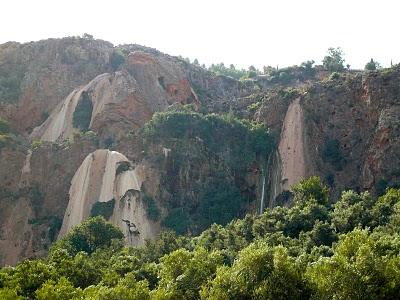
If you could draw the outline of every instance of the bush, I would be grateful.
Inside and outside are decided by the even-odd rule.
[[[337,170],[341,170],[343,167],[345,161],[342,152],[340,145],[340,142],[336,139],[331,139],[326,141],[322,150],[322,156],[323,160],[333,165]]]
[[[338,72],[334,72],[329,76],[329,80],[336,80],[340,79],[340,74]]]
[[[11,136],[10,136],[7,134],[0,134],[0,149],[5,146],[9,145],[12,140]]]
[[[10,127],[9,122],[1,118],[0,119],[0,134],[5,134],[9,133],[10,129]]]
[[[31,144],[31,149],[35,150],[36,149],[40,148],[40,146],[44,143],[40,140],[33,140]]]
[[[126,59],[126,56],[123,51],[119,49],[115,49],[111,55],[110,61],[113,71],[117,71],[121,65],[125,63]]]

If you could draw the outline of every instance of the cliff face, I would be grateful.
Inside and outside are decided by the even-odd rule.
[[[97,150],[88,155],[84,160],[72,179],[69,194],[69,202],[64,217],[59,236],[60,239],[74,227],[91,216],[96,215],[100,212],[115,225],[121,228],[125,235],[127,245],[137,246],[143,244],[146,239],[154,238],[159,231],[157,223],[150,220],[146,217],[146,210],[140,197],[140,193],[145,176],[145,167],[141,165],[133,167],[130,161],[122,154],[116,151],[102,150]]]
[[[62,218],[68,203],[68,197],[69,183],[85,156],[96,149],[96,143],[88,138],[83,138],[78,142],[72,144],[54,145],[47,144],[29,151],[26,145],[20,144],[6,146],[0,149],[0,176],[1,180],[0,213],[0,264],[15,264],[20,258],[39,256],[45,254],[51,243],[55,241],[62,222]]]
[[[102,137],[116,137],[129,131],[141,127],[155,112],[164,111],[170,105],[175,103],[184,104],[194,103],[198,106],[198,100],[188,81],[182,69],[165,59],[153,57],[141,51],[136,51],[129,54],[127,64],[123,70],[111,74],[107,73],[98,76],[83,87],[76,89],[61,102],[42,125],[36,128],[31,135],[31,139],[40,139],[46,141],[64,140],[72,135],[74,128],[79,129],[82,125],[76,122],[76,115],[81,112],[87,114],[88,124],[83,128],[92,130]],[[78,106],[83,101],[89,102],[89,108],[82,108]]]
[[[330,186],[333,196],[346,188],[378,192],[388,185],[395,185],[400,179],[399,163],[400,143],[400,68],[366,73],[344,73],[328,80],[322,72],[314,79],[272,84],[262,77],[246,81],[239,81],[223,76],[217,76],[199,67],[149,48],[136,45],[114,46],[106,42],[90,39],[67,38],[26,44],[8,43],[0,46],[0,116],[11,123],[13,139],[8,145],[0,145],[0,264],[15,264],[20,258],[44,255],[53,242],[90,215],[102,214],[124,232],[127,244],[140,245],[148,238],[155,238],[162,228],[169,227],[182,232],[196,233],[219,216],[225,221],[248,212],[258,212],[265,174],[265,206],[290,205],[290,186],[304,177],[318,175]],[[259,155],[241,167],[232,151],[232,142],[243,142],[236,132],[219,134],[217,123],[210,122],[215,141],[211,144],[194,133],[194,124],[188,123],[181,136],[168,136],[147,142],[140,130],[156,113],[181,108],[190,103],[193,109],[204,112],[228,113],[267,125],[276,141],[272,154]],[[208,218],[201,218],[207,207]]]
[[[323,178],[327,178],[334,190],[349,188],[357,190],[376,190],[383,181],[387,186],[397,184],[399,180],[398,168],[399,138],[398,124],[399,120],[398,108],[400,100],[399,96],[400,68],[376,72],[372,72],[339,78],[335,80],[313,85],[304,96],[302,103],[306,112],[306,131],[308,143],[307,151],[312,159],[313,171]]]
[[[81,85],[86,83],[98,75],[111,70],[110,63],[110,57],[113,50],[112,44],[104,41],[90,39],[70,38],[53,39],[23,44],[12,42],[0,45],[0,115],[6,118],[19,130],[24,133],[41,124],[56,106],[74,89]]]

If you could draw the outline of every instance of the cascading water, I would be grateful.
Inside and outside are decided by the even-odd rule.
[[[260,216],[262,214],[264,210],[265,194],[265,188],[266,178],[264,168],[262,171],[262,191],[261,195],[260,208],[259,212]]]

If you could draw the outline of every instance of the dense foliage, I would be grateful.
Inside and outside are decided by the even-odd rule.
[[[213,225],[197,237],[191,238],[165,232],[155,242],[147,242],[144,247],[138,249],[122,247],[122,233],[98,217],[90,220],[77,227],[62,240],[55,244],[46,259],[25,260],[13,268],[6,267],[0,270],[0,296],[4,299],[115,299],[397,299],[400,291],[400,190],[390,189],[381,197],[374,199],[368,193],[344,192],[339,200],[333,205],[328,198],[328,189],[319,182],[316,176],[300,183],[293,188],[294,204],[290,207],[276,207],[259,216],[247,215],[244,219],[233,221],[226,226]]]
[[[251,162],[255,160],[257,154],[262,154],[266,156],[273,146],[273,140],[269,133],[267,128],[262,124],[252,123],[246,120],[241,120],[229,115],[222,115],[213,114],[203,115],[195,112],[187,111],[169,111],[171,112],[156,113],[153,117],[151,121],[146,124],[142,130],[143,137],[149,142],[156,142],[168,139],[177,139],[186,140],[190,139],[199,140],[213,153],[224,153],[224,157],[232,168],[239,169]]]
[[[244,69],[239,69],[237,68],[232,64],[228,67],[225,66],[223,62],[218,64],[213,64],[207,69],[210,71],[215,73],[219,75],[222,75],[229,76],[236,79],[243,79],[256,77],[258,75],[262,73],[253,66],[249,66],[248,70]]]
[[[266,159],[273,146],[273,141],[266,127],[261,124],[256,124],[227,115],[221,116],[213,114],[204,115],[191,111],[171,111],[154,115],[151,121],[144,126],[142,134],[149,149],[154,149],[159,145],[171,149],[166,160],[163,154],[162,159],[167,165],[167,172],[163,178],[169,178],[165,182],[162,180],[163,189],[171,195],[163,204],[167,207],[168,213],[163,220],[163,225],[181,234],[190,232],[196,235],[213,223],[226,224],[233,219],[241,216],[247,201],[255,200],[252,196],[243,196],[234,179],[239,178],[253,164]],[[196,170],[203,167],[204,163],[209,164],[211,159],[215,162],[211,171],[207,170],[203,172]],[[178,182],[179,176],[184,176],[188,185],[183,190]],[[154,207],[151,202],[147,201],[148,214],[151,215]]]

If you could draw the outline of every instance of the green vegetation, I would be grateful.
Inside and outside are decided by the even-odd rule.
[[[163,219],[162,224],[164,227],[169,228],[173,230],[177,233],[179,234],[183,234],[187,233],[190,225],[190,218],[189,214],[185,208],[186,207],[179,207],[175,208],[172,208],[169,212],[167,216]]]
[[[11,103],[12,103],[16,102],[19,98],[21,94],[21,87],[20,89],[21,82],[23,78],[23,74],[17,72],[13,74],[3,74],[0,68],[0,102]]]
[[[11,136],[10,136],[7,134],[0,134],[0,150],[3,146],[4,147],[10,144],[12,140]]]
[[[345,164],[345,160],[340,146],[340,142],[336,139],[330,139],[326,141],[322,150],[322,156],[323,160],[331,164],[335,167],[336,170],[341,170]]]
[[[264,66],[263,71],[258,70],[254,66],[250,66],[248,70],[242,69],[238,69],[232,64],[228,67],[225,66],[224,63],[216,64],[212,64],[208,69],[208,70],[217,74],[231,77],[238,80],[243,80],[256,77],[259,75],[267,75],[264,79],[269,81],[272,83],[286,84],[296,79],[305,80],[309,79],[314,78],[316,71],[313,66],[314,62],[313,60],[303,62],[300,66],[296,65],[279,69],[271,66]]]
[[[250,66],[248,70],[242,69],[238,69],[232,64],[228,67],[225,66],[223,62],[218,64],[212,64],[208,69],[208,70],[217,74],[218,75],[222,75],[231,77],[237,79],[241,79],[252,78],[256,76],[258,75],[256,74],[260,74],[262,73],[253,66]]]
[[[266,159],[274,146],[273,139],[264,125],[237,119],[231,115],[220,116],[215,114],[205,115],[187,110],[183,111],[174,111],[155,114],[150,122],[143,127],[141,134],[148,149],[154,149],[154,144],[163,146],[172,149],[167,161],[168,165],[166,177],[171,179],[166,182],[162,182],[164,189],[173,196],[165,203],[168,209],[168,213],[163,220],[163,225],[181,234],[190,232],[199,233],[213,223],[224,225],[233,218],[242,216],[245,207],[254,197],[242,195],[234,180],[235,176],[239,177],[253,164],[261,162]],[[197,163],[200,168],[204,161],[211,158],[217,163],[207,177],[198,179]],[[189,178],[184,179],[190,184],[191,193],[187,193],[175,183],[182,174],[188,174]]]
[[[11,135],[9,134],[10,132],[10,127],[9,122],[1,118],[0,119],[0,149],[5,146],[10,144],[11,143],[13,139]]]
[[[160,216],[160,211],[154,199],[151,197],[145,194],[142,199],[146,206],[146,211],[148,218],[154,221],[158,221]]]
[[[73,126],[84,132],[88,131],[89,128],[92,115],[93,105],[91,100],[87,92],[83,91],[73,114]]]
[[[10,127],[9,122],[1,118],[0,119],[0,134],[8,134],[10,131]]]
[[[64,238],[60,240],[52,250],[53,256],[59,247],[60,249],[66,250],[68,254],[73,256],[82,251],[91,254],[100,248],[112,246],[111,245],[113,239],[122,240],[123,236],[122,232],[110,223],[106,222],[104,218],[100,216],[96,216],[86,221],[72,229]]]
[[[101,216],[103,217],[107,220],[112,216],[115,204],[115,199],[112,199],[106,202],[97,202],[92,206],[90,214],[93,217],[97,216]]]
[[[381,66],[378,62],[374,61],[371,57],[371,59],[365,66],[365,70],[372,71],[376,70],[381,68]]]
[[[227,161],[229,166],[239,170],[256,159],[257,154],[267,155],[273,149],[273,140],[269,133],[267,128],[262,124],[252,123],[246,120],[241,120],[229,115],[225,115],[221,116],[216,114],[203,115],[195,112],[185,111],[170,111],[172,112],[156,113],[151,120],[142,128],[142,135],[147,142],[153,143],[168,139],[182,139],[180,140],[200,139],[212,153],[224,153],[224,157]]]
[[[43,143],[43,141],[39,140],[33,140],[31,144],[31,149],[35,150],[36,149],[40,148],[40,147]]]
[[[290,207],[276,207],[259,216],[247,215],[244,219],[232,221],[225,226],[215,224],[196,237],[190,238],[167,232],[162,233],[158,240],[146,243],[142,248],[127,248],[122,246],[122,233],[99,217],[86,221],[54,245],[46,259],[28,260],[21,262],[14,268],[4,268],[0,270],[0,294],[3,299],[133,299],[397,299],[400,291],[400,189],[389,189],[381,198],[373,198],[367,193],[345,192],[334,205],[328,198],[327,188],[320,183],[316,176],[300,183],[293,188],[294,204]]]
[[[328,71],[333,72],[340,72],[344,70],[344,57],[343,59],[344,54],[341,48],[339,47],[337,48],[329,48],[328,51],[327,55],[324,57],[323,61],[323,65]]]
[[[127,58],[127,55],[120,49],[115,49],[112,53],[110,59],[111,66],[113,70],[113,71],[117,71],[122,64],[124,64]]]

